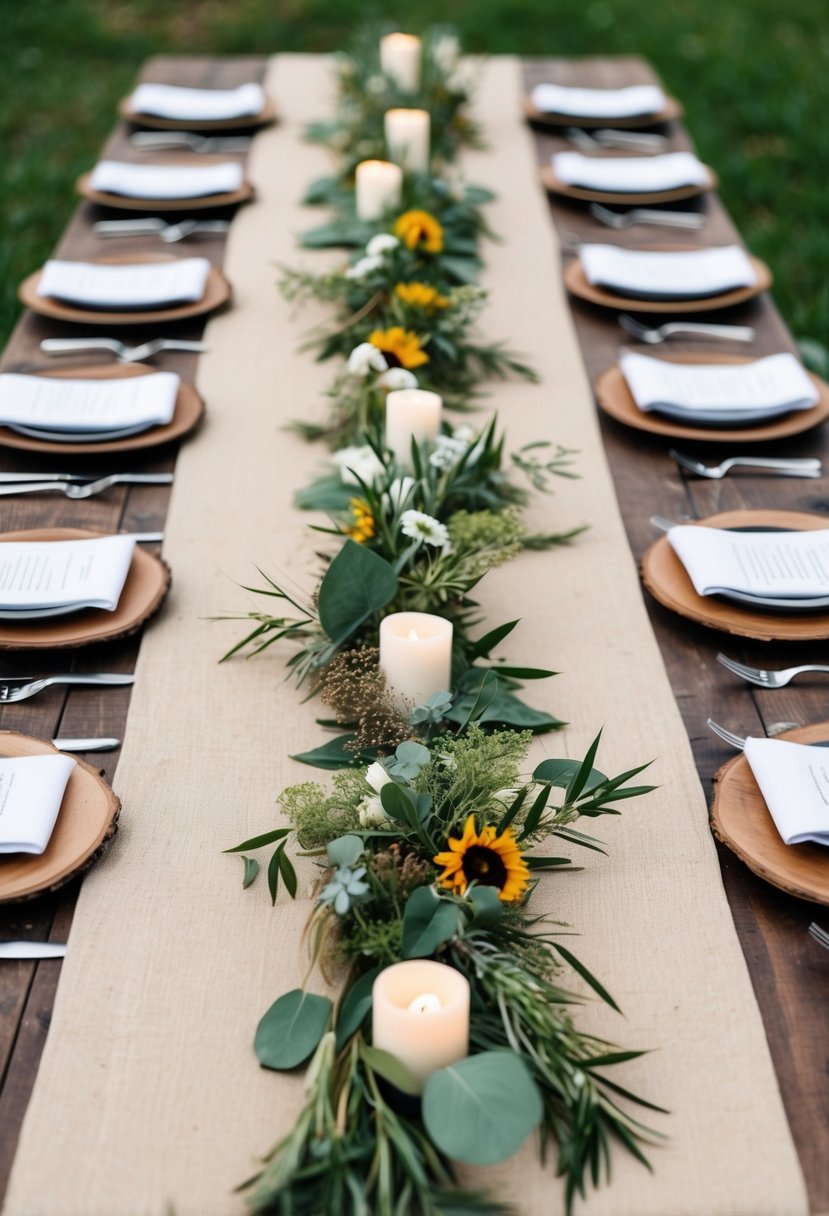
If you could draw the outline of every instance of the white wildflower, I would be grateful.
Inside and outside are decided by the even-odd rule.
[[[446,34],[438,38],[433,45],[432,54],[437,65],[445,73],[451,72],[457,64],[460,53],[460,45],[457,36]]]
[[[465,441],[454,436],[439,434],[435,440],[435,447],[429,458],[429,462],[433,467],[443,471],[450,469],[458,462],[467,450],[468,445]]]
[[[376,256],[364,256],[351,266],[344,273],[344,277],[349,280],[354,280],[358,281],[363,279],[383,266],[383,261],[382,257]]]
[[[358,485],[361,481],[368,485],[373,484],[384,472],[384,466],[372,448],[368,445],[347,447],[333,453],[332,460],[338,466],[342,483],[349,485]]]
[[[460,440],[468,444],[472,442],[476,437],[477,433],[473,427],[468,424],[460,424],[453,428],[452,437],[457,440]]]
[[[378,386],[388,390],[395,390],[416,388],[418,384],[416,376],[409,370],[402,368],[390,368],[377,379]]]
[[[450,543],[448,530],[444,525],[433,517],[423,512],[415,510],[408,510],[403,513],[400,523],[403,534],[421,542],[440,549],[448,550]]]
[[[400,243],[399,239],[390,233],[379,233],[370,239],[366,247],[366,253],[370,256],[375,256],[382,255],[399,247]]]
[[[365,829],[369,829],[381,826],[389,821],[379,796],[374,795],[363,798],[357,808],[360,826]]]
[[[376,761],[368,766],[365,777],[367,783],[378,795],[383,787],[392,780],[382,763]]]
[[[365,379],[372,371],[383,372],[387,371],[388,364],[381,350],[370,343],[366,342],[360,344],[351,351],[347,363],[347,372]]]

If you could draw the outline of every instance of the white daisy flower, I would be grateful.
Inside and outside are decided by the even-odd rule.
[[[448,530],[444,525],[433,517],[423,512],[415,510],[407,510],[401,517],[401,530],[404,535],[434,547],[445,550],[449,548],[450,542]]]
[[[399,239],[393,235],[388,233],[380,233],[371,238],[366,247],[366,253],[370,256],[375,256],[382,255],[395,249],[400,245]]]
[[[382,352],[372,344],[367,342],[360,344],[351,351],[347,363],[347,370],[350,374],[365,378],[373,371],[384,372],[388,370],[388,364]]]
[[[342,483],[350,485],[358,485],[360,480],[366,484],[373,484],[384,472],[384,466],[370,445],[359,446],[347,447],[333,453],[332,460],[338,466]]]
[[[376,256],[371,257],[365,256],[360,259],[345,271],[344,278],[351,280],[361,280],[382,267],[383,263],[382,257]]]
[[[395,390],[416,388],[418,384],[416,376],[406,368],[391,368],[385,372],[379,377],[377,382],[380,387],[390,390]]]

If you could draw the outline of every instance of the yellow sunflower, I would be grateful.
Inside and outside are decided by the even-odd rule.
[[[411,250],[419,248],[428,253],[440,253],[444,246],[443,227],[431,213],[415,209],[406,212],[399,216],[394,225],[394,234]]]
[[[449,303],[449,299],[439,293],[435,287],[421,282],[412,282],[407,284],[401,282],[396,285],[394,289],[395,294],[401,302],[415,308],[430,312],[445,309]]]
[[[429,358],[422,348],[417,334],[398,326],[383,330],[373,330],[367,341],[382,351],[390,367],[400,367],[412,369],[427,363]]]
[[[353,519],[353,526],[344,529],[345,533],[356,542],[361,544],[373,538],[375,534],[375,522],[370,507],[365,500],[355,497],[348,500]]]
[[[480,885],[497,887],[501,901],[510,902],[520,900],[529,884],[530,873],[512,829],[508,828],[498,837],[495,827],[486,826],[480,832],[476,831],[474,814],[466,820],[462,838],[448,838],[449,851],[440,853],[433,858],[435,864],[444,868],[438,879],[439,884],[462,896],[473,881]]]

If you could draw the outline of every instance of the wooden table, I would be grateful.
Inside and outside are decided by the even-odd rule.
[[[806,935],[811,918],[829,924],[829,914],[788,897],[759,881],[725,849],[720,850],[723,879],[753,981],[815,1215],[829,1213],[829,1034],[829,958]],[[672,615],[649,600],[651,618],[692,743],[705,787],[729,754],[704,726],[708,715],[743,733],[764,731],[780,720],[804,723],[828,718],[825,685],[802,682],[774,694],[743,687],[713,661],[720,646],[750,662],[829,661],[829,644],[741,648]],[[699,517],[728,507],[769,505],[815,511],[829,510],[826,482],[742,477],[719,482],[688,480],[678,474],[663,442],[603,420],[603,434],[632,548],[638,558],[654,538],[650,514]],[[6,961],[0,970],[0,1057],[3,1079],[0,1094],[0,1194],[6,1181],[48,1027],[60,964]],[[2,530],[46,525],[85,526],[109,530],[161,530],[170,490],[160,487],[120,487],[84,503],[41,497],[2,500]],[[126,720],[129,690],[51,690],[39,698],[0,710],[0,726],[51,738],[55,734],[121,734]],[[142,73],[145,79],[226,88],[263,75],[263,59],[163,59],[151,60]],[[67,938],[78,885],[73,883],[59,893],[0,911],[0,937]],[[0,676],[64,670],[132,670],[139,642],[131,641],[35,658],[0,655]],[[527,83],[546,79],[608,87],[653,79],[640,59],[529,62]],[[574,301],[573,312],[589,374],[594,378],[615,360],[621,334],[613,315]],[[593,239],[640,247],[659,243],[660,230],[637,228],[619,234],[595,224],[582,206],[551,201],[551,215],[564,239]],[[70,332],[70,328],[26,315],[15,330],[2,362],[2,370],[30,370],[47,364],[37,347],[42,337]],[[759,331],[754,353],[793,349],[791,338],[770,300],[764,299],[721,319],[751,322]],[[102,244],[91,234],[91,223],[105,212],[87,203],[79,207],[56,252],[79,259],[102,253]],[[717,199],[703,203],[710,220],[702,234],[688,236],[689,243],[712,245],[739,239]],[[157,450],[148,456],[94,461],[95,470],[162,470],[174,467],[175,450]],[[825,434],[821,430],[779,446],[784,454],[829,456]],[[0,470],[58,468],[60,463],[0,450]],[[155,365],[194,379],[195,356],[165,354]],[[107,156],[137,160],[121,126],[106,146]],[[539,163],[567,144],[559,136],[537,134]],[[147,239],[107,242],[104,252],[149,250]],[[223,241],[211,238],[198,243],[198,252],[221,264]],[[687,135],[676,125],[669,131],[672,149],[690,147]],[[177,326],[179,337],[198,337],[201,324]],[[115,756],[92,757],[112,777]]]

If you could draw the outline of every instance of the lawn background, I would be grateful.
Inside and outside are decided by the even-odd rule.
[[[686,120],[701,155],[721,176],[721,192],[749,247],[773,267],[776,299],[795,335],[829,341],[829,10],[822,0],[456,0],[452,5],[430,0],[407,6],[349,0],[0,0],[3,29],[3,65],[0,71],[0,189],[2,292],[0,299],[0,339],[4,344],[18,313],[16,284],[48,257],[75,204],[74,179],[92,165],[101,142],[114,123],[116,102],[131,86],[142,60],[154,53],[267,53],[278,50],[330,51],[347,45],[351,32],[367,19],[388,18],[412,32],[450,17],[468,51],[532,55],[638,53],[646,56],[686,108]]]

